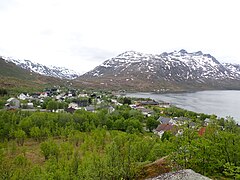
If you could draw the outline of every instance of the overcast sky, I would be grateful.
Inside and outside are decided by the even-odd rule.
[[[133,50],[145,53],[159,54],[163,52],[170,52],[176,50],[185,49],[190,52],[202,50],[205,53],[210,53],[221,62],[231,62],[240,63],[240,9],[240,0],[0,0],[0,55],[22,59],[27,59],[47,65],[53,65],[64,66],[80,72],[85,72],[92,69],[106,60],[128,50]]]

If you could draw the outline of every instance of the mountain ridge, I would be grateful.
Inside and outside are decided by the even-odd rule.
[[[27,69],[23,69],[22,67],[18,66],[14,63],[9,61],[7,61],[1,57],[0,58],[0,86],[1,88],[14,89],[18,91],[25,89],[41,89],[46,86],[58,85],[65,84],[61,79],[53,77],[42,75],[31,71]]]
[[[51,66],[47,66],[39,63],[35,63],[29,60],[23,60],[15,59],[11,58],[1,57],[3,59],[7,62],[11,62],[24,69],[29,70],[32,72],[39,73],[37,74],[53,77],[63,79],[74,79],[78,77],[79,77],[79,73],[76,72],[72,70],[68,69],[64,67]]]
[[[92,70],[84,74],[77,79],[85,84],[106,88],[125,89],[149,91],[176,91],[189,90],[222,89],[240,89],[240,65],[235,65],[228,63],[225,64],[220,62],[210,54],[205,54],[200,51],[189,53],[183,49],[179,51],[174,51],[169,53],[165,52],[161,54],[146,54],[134,51],[127,51],[113,58],[107,60]]]

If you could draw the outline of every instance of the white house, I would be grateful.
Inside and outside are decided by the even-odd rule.
[[[23,100],[25,100],[29,98],[28,94],[26,95],[23,93],[21,93],[18,97],[18,99]]]
[[[39,97],[40,98],[44,98],[48,97],[48,94],[45,92],[44,92],[40,94]]]
[[[73,102],[69,104],[68,107],[69,108],[79,109],[79,107],[77,103],[73,103]]]
[[[34,107],[33,103],[27,103],[27,108],[31,109],[35,108]]]
[[[88,97],[88,94],[79,94],[78,97]]]

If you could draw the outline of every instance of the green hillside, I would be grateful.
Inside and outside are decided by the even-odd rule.
[[[36,78],[36,74],[32,73],[29,71],[21,68],[14,64],[15,63],[10,62],[6,62],[4,59],[0,58],[0,76],[9,77],[14,77],[18,79],[27,80],[25,79],[30,80],[32,80]]]
[[[0,56],[0,87],[14,90],[19,91],[24,90],[28,90],[32,89],[33,90],[37,89],[41,89],[44,87],[51,85],[60,85],[64,82],[63,81],[57,78],[49,77],[45,76],[23,69],[19,67],[13,63],[9,62],[7,62],[2,58]]]

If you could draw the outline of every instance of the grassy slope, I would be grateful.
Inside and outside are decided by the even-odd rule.
[[[22,89],[27,90],[31,90],[42,89],[43,87],[55,85],[61,85],[63,82],[59,79],[51,77],[43,76],[33,72],[31,72],[28,70],[23,69],[19,67],[13,63],[6,63],[1,57],[0,60],[0,87],[3,88],[12,89],[17,91],[21,91]]]

